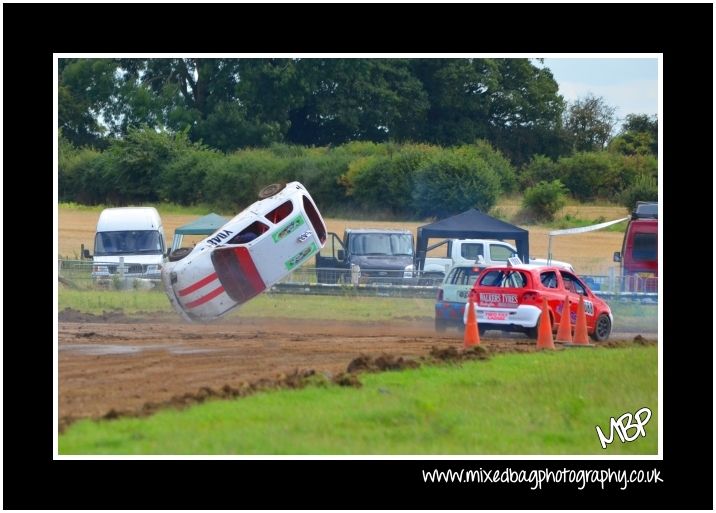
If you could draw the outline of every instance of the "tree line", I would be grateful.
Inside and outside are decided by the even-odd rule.
[[[620,152],[621,146],[598,152],[579,152],[553,160],[545,155],[536,155],[521,168],[517,168],[498,150],[485,140],[448,147],[428,144],[356,141],[333,147],[310,147],[275,143],[266,148],[254,148],[225,153],[190,140],[186,131],[175,134],[143,128],[129,129],[125,137],[112,140],[105,150],[76,146],[62,136],[59,147],[59,200],[91,204],[123,205],[162,202],[171,202],[184,205],[203,204],[220,211],[238,211],[254,201],[258,190],[269,183],[298,180],[304,183],[324,213],[340,214],[356,210],[407,218],[444,217],[472,208],[489,211],[502,194],[525,190],[556,181],[566,186],[573,196],[581,200],[604,199],[613,200],[646,183],[656,191],[657,161],[652,154]]]
[[[581,200],[603,197],[613,200],[631,191],[631,200],[656,196],[657,117],[629,114],[617,135],[615,109],[591,94],[572,103],[565,102],[550,71],[527,59],[192,59],[67,59],[59,59],[60,198],[77,202],[121,204],[145,201],[202,202],[222,208],[238,208],[250,201],[256,186],[279,180],[302,179],[326,206],[387,209],[397,215],[437,215],[470,207],[489,208],[500,194],[531,189],[535,204],[560,204],[552,200],[568,193]]]

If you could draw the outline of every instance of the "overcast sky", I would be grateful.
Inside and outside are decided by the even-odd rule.
[[[644,114],[653,115],[658,113],[658,60],[654,58],[544,58],[544,65],[550,69],[559,85],[559,92],[570,102],[583,97],[589,92],[604,98],[607,104],[617,108],[616,115],[621,123],[627,114]]]

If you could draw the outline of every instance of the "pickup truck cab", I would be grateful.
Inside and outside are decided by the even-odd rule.
[[[423,276],[445,276],[449,269],[457,265],[476,265],[481,268],[496,265],[505,265],[509,259],[517,254],[516,248],[505,241],[484,239],[449,239],[432,247],[434,249],[444,244],[448,247],[446,257],[442,258],[429,257],[425,259]],[[573,267],[569,263],[553,260],[530,258],[530,264],[537,265],[553,265],[574,272]]]
[[[346,229],[342,241],[336,233],[330,232],[325,246],[316,257],[317,279],[319,283],[350,282],[350,271],[354,265],[360,269],[360,281],[372,283],[389,283],[402,284],[406,268],[412,267],[414,256],[413,233],[407,230],[377,229]]]

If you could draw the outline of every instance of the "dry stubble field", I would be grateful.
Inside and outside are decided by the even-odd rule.
[[[597,231],[579,235],[554,237],[552,250],[554,258],[572,263],[578,272],[584,274],[606,274],[609,268],[617,265],[612,262],[613,251],[620,251],[623,235],[617,232]],[[95,226],[100,213],[59,208],[59,257],[79,257],[81,243],[92,252]],[[330,218],[326,220],[328,229],[342,236],[344,228],[403,228],[411,230],[415,236],[418,227],[430,222],[360,221]],[[609,220],[625,217],[626,213],[622,207],[610,206],[580,206],[567,206],[563,211],[579,218],[592,220],[602,217]],[[548,232],[553,229],[540,226],[526,226],[530,233],[530,251],[532,256],[546,258],[548,245]],[[168,243],[170,245],[176,228],[199,217],[194,215],[165,214],[159,209]],[[497,206],[505,215],[512,215],[518,209],[518,203],[507,202]]]

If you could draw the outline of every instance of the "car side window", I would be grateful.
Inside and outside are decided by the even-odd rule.
[[[543,286],[547,288],[558,288],[557,281],[557,277],[555,271],[548,271],[540,274],[540,280]]]
[[[573,275],[569,273],[565,272],[561,272],[562,277],[565,287],[568,291],[582,295],[587,296],[586,290],[583,284]]]

